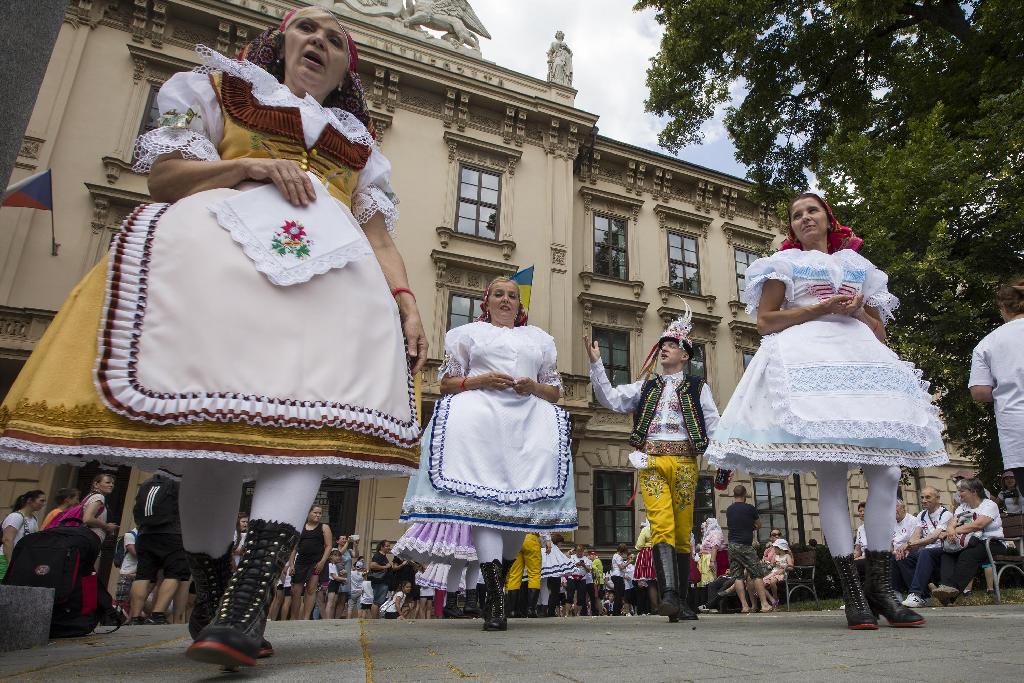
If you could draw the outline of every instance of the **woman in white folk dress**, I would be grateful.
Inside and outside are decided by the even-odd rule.
[[[224,666],[250,665],[273,652],[263,635],[271,593],[323,477],[403,476],[415,471],[420,430],[412,381],[425,359],[426,341],[403,262],[391,238],[397,216],[388,162],[376,145],[357,73],[358,54],[346,28],[323,8],[307,7],[291,12],[247,46],[241,59],[231,59],[199,45],[200,69],[173,75],[158,92],[159,126],[137,140],[138,172],[150,171],[149,188],[157,202],[136,208],[113,241],[109,259],[95,267],[70,295],[11,388],[0,412],[0,459],[81,464],[95,458],[137,465],[147,471],[162,467],[181,474],[182,537],[198,592],[190,622],[190,658]],[[236,570],[230,557],[238,507],[245,479],[255,480],[250,523]]]
[[[899,301],[887,289],[888,276],[856,252],[864,242],[836,220],[830,207],[815,193],[796,196],[789,206],[789,237],[775,255],[757,260],[746,268],[746,303],[764,337],[725,410],[706,454],[717,466],[784,475],[812,470],[818,479],[822,527],[842,584],[849,629],[876,629],[879,613],[893,626],[917,626],[925,620],[896,601],[890,586],[891,544],[900,467],[929,467],[949,462],[941,436],[943,427],[921,373],[886,346],[884,322],[890,319]],[[865,518],[867,576],[862,586],[853,560],[848,495],[849,469],[861,469],[870,487]]]
[[[541,329],[528,325],[517,283],[507,278],[495,278],[485,291],[480,320],[449,330],[445,340],[445,359],[440,372],[442,395],[422,438],[420,471],[410,480],[400,519],[414,523],[396,545],[395,551],[421,562],[451,563],[448,590],[453,594],[462,568],[473,554],[478,558],[485,585],[484,630],[507,630],[504,600],[506,562],[517,556],[527,532],[551,532],[576,529],[577,523],[570,446],[569,413],[554,405],[562,393],[553,338]]]

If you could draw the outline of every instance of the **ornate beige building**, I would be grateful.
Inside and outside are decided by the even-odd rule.
[[[402,212],[398,238],[430,337],[432,359],[425,374],[425,414],[437,397],[436,373],[447,328],[470,320],[485,283],[493,276],[535,266],[531,320],[556,337],[565,388],[563,403],[575,416],[574,446],[581,541],[604,547],[633,539],[644,515],[628,505],[636,478],[627,461],[629,417],[608,413],[592,402],[582,335],[598,338],[617,382],[633,378],[665,322],[692,306],[699,352],[690,370],[705,375],[723,409],[760,338],[740,299],[745,264],[780,240],[783,228],[773,212],[748,199],[749,184],[742,179],[597,135],[598,116],[575,108],[575,89],[515,72],[483,59],[468,39],[430,37],[396,18],[368,17],[359,9],[394,3],[350,0],[335,5],[361,48],[361,73],[385,154],[391,159]],[[291,8],[308,3],[282,0],[71,0],[21,151],[15,180],[38,170],[53,168],[57,255],[51,255],[49,215],[29,209],[0,210],[0,391],[4,393],[71,288],[104,254],[123,217],[147,197],[146,178],[131,171],[134,138],[153,123],[156,89],[174,72],[194,67],[196,42],[230,54]],[[366,540],[398,536],[403,528],[397,521],[406,480],[325,482],[322,497],[339,532],[359,532]],[[755,502],[791,539],[820,538],[814,477],[755,480]],[[36,467],[0,462],[0,505],[31,487],[52,491],[90,476],[97,464],[80,473],[67,467]],[[120,468],[116,498],[122,505],[122,527],[129,527],[133,494],[143,472]],[[703,479],[697,515],[723,514],[729,500],[712,493],[709,470]],[[903,487],[913,511],[918,487],[926,480],[948,491],[947,473],[929,469]],[[852,475],[853,500],[865,498],[861,476]],[[558,27],[537,26],[547,34]]]

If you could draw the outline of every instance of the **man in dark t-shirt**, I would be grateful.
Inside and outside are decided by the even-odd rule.
[[[761,603],[761,611],[765,612],[772,611],[772,607],[767,596],[763,581],[765,570],[753,546],[754,532],[761,527],[759,515],[755,507],[747,503],[747,491],[743,485],[736,485],[733,492],[735,502],[726,509],[726,517],[728,532],[728,550],[730,561],[730,576],[736,579],[735,584],[736,593],[740,600],[742,612],[749,613],[751,608],[747,601],[744,580],[751,580]]]

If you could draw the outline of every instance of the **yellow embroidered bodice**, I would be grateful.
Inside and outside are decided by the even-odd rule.
[[[365,164],[370,152],[369,148],[349,141],[328,124],[313,148],[306,148],[302,130],[301,118],[297,109],[263,106],[253,98],[249,84],[240,79],[216,73],[210,76],[224,112],[224,133],[217,150],[222,159],[253,158],[291,159],[323,181],[331,194],[350,209],[360,170]]]

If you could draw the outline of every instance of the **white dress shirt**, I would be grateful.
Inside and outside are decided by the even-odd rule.
[[[686,378],[684,371],[661,377],[666,384],[647,436],[647,440],[678,441],[686,441],[688,437],[677,392],[677,385]],[[622,413],[632,413],[638,408],[643,384],[642,380],[630,384],[613,387],[607,377],[603,364],[596,360],[590,367],[590,376],[595,395],[599,403],[609,410]],[[700,403],[708,436],[712,437],[719,421],[719,414],[709,385],[705,382],[700,392]]]

